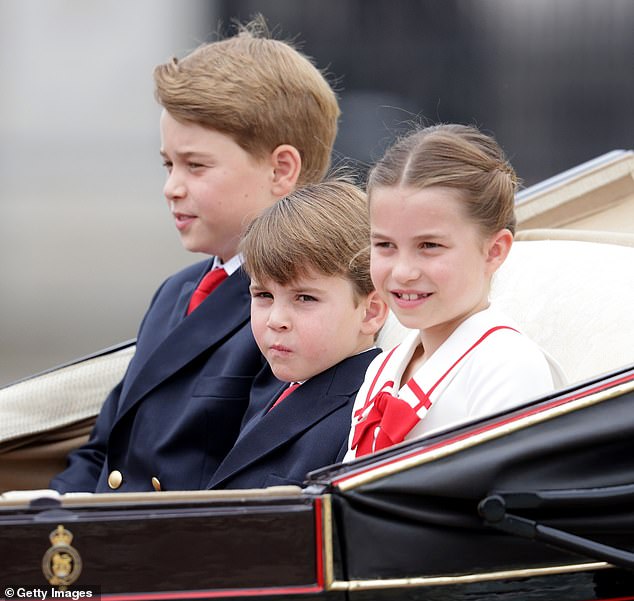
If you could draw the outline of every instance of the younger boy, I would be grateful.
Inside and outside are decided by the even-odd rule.
[[[70,455],[68,468],[52,480],[51,487],[61,492],[78,491],[96,492],[203,489],[237,437],[254,378],[265,363],[250,333],[248,279],[243,273],[237,247],[245,227],[259,212],[291,192],[298,183],[319,181],[327,171],[339,110],[333,90],[309,60],[286,43],[259,36],[256,23],[231,38],[202,46],[180,61],[175,59],[154,69],[157,99],[164,109],[161,118],[161,151],[168,174],[163,193],[185,249],[213,256],[168,278],[157,291],[140,327],[135,355],[121,383],[108,395],[88,443]]]
[[[369,273],[369,223],[365,195],[353,185],[342,181],[331,181],[299,189],[262,213],[250,226],[241,245],[246,270],[251,278],[251,326],[257,343],[276,377],[287,383],[267,399],[253,394],[238,440],[210,481],[209,488],[243,488],[302,483],[307,472],[341,460],[346,450],[353,402],[369,364],[380,351],[374,347],[374,341],[387,316],[387,307],[374,290]]]

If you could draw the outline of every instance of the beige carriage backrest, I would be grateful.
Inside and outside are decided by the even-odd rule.
[[[523,232],[515,242],[507,260],[495,277],[491,297],[492,301],[515,320],[524,332],[558,360],[571,384],[634,362],[634,235],[584,232],[578,236],[584,240],[575,240],[572,230],[544,230],[540,232]],[[400,341],[406,331],[391,315],[377,342],[384,348],[389,348]]]
[[[13,437],[33,434],[67,424],[71,415],[73,422],[96,416],[108,393],[121,378],[136,347],[131,345],[111,353],[100,355],[74,364],[68,365],[0,389],[0,443],[6,442]]]

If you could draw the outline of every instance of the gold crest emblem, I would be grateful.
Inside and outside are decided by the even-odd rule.
[[[71,544],[73,537],[72,533],[59,524],[56,529],[50,533],[49,538],[52,545],[45,553],[42,560],[42,569],[45,577],[50,584],[56,586],[67,586],[76,581],[80,574],[82,569],[82,561],[78,552]]]

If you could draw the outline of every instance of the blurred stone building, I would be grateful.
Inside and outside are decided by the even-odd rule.
[[[527,186],[610,151],[634,148],[634,3],[630,0],[191,0],[137,0],[129,4],[113,0],[0,0],[0,67],[4,76],[0,98],[0,174],[3,215],[0,227],[0,385],[133,336],[154,290],[169,273],[196,259],[181,249],[163,198],[157,121],[160,112],[153,98],[151,71],[155,64],[184,54],[219,31],[230,30],[231,21],[262,12],[278,37],[297,38],[303,50],[328,71],[339,92],[343,112],[334,163],[353,163],[362,173],[394,137],[415,122],[457,121],[476,124],[497,136]]]

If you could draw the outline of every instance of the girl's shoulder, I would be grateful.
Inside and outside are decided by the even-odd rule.
[[[523,332],[512,320],[499,311],[493,309],[489,315],[495,319],[491,322],[492,333],[484,339],[470,359],[471,369],[481,377],[485,374],[499,374],[495,377],[520,377],[524,380],[532,377],[543,378],[550,377],[555,388],[566,385],[567,379],[559,362]]]

